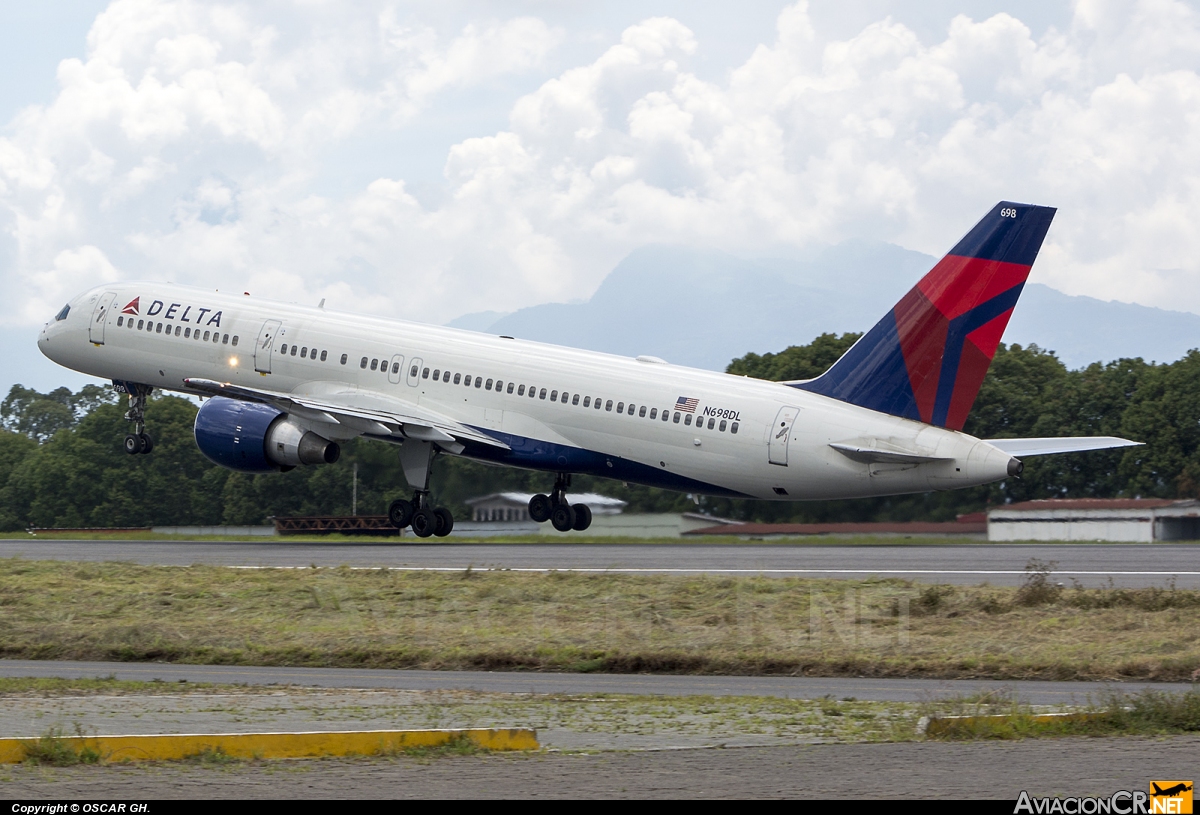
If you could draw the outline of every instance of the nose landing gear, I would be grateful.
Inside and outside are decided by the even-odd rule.
[[[130,383],[115,383],[117,390],[128,394],[129,407],[124,417],[126,421],[134,422],[134,432],[126,436],[124,442],[124,450],[129,455],[148,454],[153,450],[153,440],[145,431],[145,412],[147,399],[153,389],[149,386]]]
[[[561,532],[574,531],[583,531],[589,528],[592,520],[592,514],[590,508],[584,504],[569,504],[566,495],[566,490],[570,485],[571,475],[566,473],[561,473],[557,475],[551,495],[537,494],[530,499],[529,512],[531,519],[539,523],[549,520],[555,529]]]

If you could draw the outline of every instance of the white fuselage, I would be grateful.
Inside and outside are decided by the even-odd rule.
[[[204,378],[272,391],[367,403],[395,402],[421,406],[499,438],[513,448],[505,453],[467,446],[466,455],[547,471],[584,472],[697,493],[781,500],[842,498],[894,494],[979,485],[1006,477],[1011,456],[966,434],[879,413],[781,384],[667,364],[422,324],[343,313],[168,284],[124,283],[97,287],[72,300],[67,318],[48,323],[39,337],[40,350],[56,363],[98,377],[188,393],[184,378]],[[915,452],[939,460],[870,462],[849,457],[830,444]],[[264,349],[258,341],[265,330],[274,336]],[[433,373],[449,371],[450,381],[434,380]],[[548,397],[566,392],[566,403]],[[635,405],[633,414],[616,408]]]

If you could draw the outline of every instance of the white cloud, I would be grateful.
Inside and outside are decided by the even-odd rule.
[[[942,252],[994,202],[1005,197],[1061,207],[1035,277],[1067,291],[1200,311],[1200,235],[1190,224],[1200,204],[1200,21],[1194,8],[1171,0],[1079,0],[1070,26],[1035,37],[1018,13],[948,20],[943,38],[928,43],[895,18],[880,19],[842,40],[822,36],[801,2],[781,9],[775,35],[718,79],[703,79],[689,67],[706,48],[683,22],[662,16],[632,23],[593,58],[575,59],[562,48],[577,35],[531,17],[462,20],[451,30],[387,6],[300,6],[286,31],[251,8],[148,0],[117,0],[94,22],[86,58],[61,63],[57,98],[19,114],[0,141],[0,224],[15,245],[16,265],[2,283],[23,319],[34,320],[68,290],[120,274],[250,290],[438,322],[463,312],[585,297],[623,254],[648,242],[688,243],[751,253],[855,237],[890,240],[932,253]],[[355,139],[422,132],[429,120],[501,90],[497,76],[541,76],[535,90],[510,98],[507,127],[446,142],[441,152],[443,195],[425,195],[416,181],[383,167],[371,180],[336,190],[314,184],[357,160]]]

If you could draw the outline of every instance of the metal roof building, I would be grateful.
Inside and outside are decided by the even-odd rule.
[[[1200,501],[1192,499],[1047,499],[1016,503],[992,509],[988,511],[988,541],[1019,541],[1030,540],[1152,542],[1200,539]]]

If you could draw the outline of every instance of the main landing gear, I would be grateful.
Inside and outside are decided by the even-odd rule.
[[[454,525],[453,514],[444,507],[429,507],[429,476],[435,451],[431,442],[408,439],[401,446],[399,456],[406,479],[414,490],[414,498],[410,501],[399,499],[390,504],[388,514],[390,522],[399,529],[410,527],[416,536],[422,538],[433,536],[443,537],[450,534]]]
[[[134,423],[134,432],[125,436],[124,445],[125,452],[130,455],[143,454],[149,454],[153,448],[153,440],[145,431],[145,411],[147,399],[153,389],[148,386],[134,385],[127,385],[129,408],[123,418]]]
[[[569,504],[566,497],[566,489],[570,486],[571,474],[559,473],[551,495],[537,494],[530,499],[529,512],[531,519],[539,523],[549,520],[557,531],[564,532],[573,530],[583,531],[589,528],[592,520],[591,508],[583,504]]]

